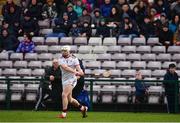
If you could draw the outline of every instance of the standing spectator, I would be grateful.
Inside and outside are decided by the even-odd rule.
[[[74,21],[71,28],[69,32],[69,36],[74,37],[78,37],[80,34],[80,27],[79,29],[78,25],[76,21]]]
[[[100,8],[102,15],[104,18],[108,18],[110,15],[112,7],[111,0],[104,0],[104,4],[100,6]]]
[[[102,17],[99,9],[97,8],[96,8],[93,13],[92,18],[92,24],[96,25],[95,26],[95,27],[99,27],[100,21]]]
[[[80,32],[80,36],[85,37],[91,37],[91,32],[92,34],[91,28],[88,22],[86,22],[86,20],[81,28]]]
[[[32,36],[30,34],[26,33],[25,35],[24,33],[24,40],[20,42],[20,43],[16,51],[16,52],[20,53],[18,52],[23,53],[33,53],[34,51],[35,45],[33,41],[32,40]]]
[[[161,29],[160,31],[159,38],[160,43],[168,47],[169,45],[173,45],[173,35],[172,31],[169,30],[168,25],[169,24],[164,24]]]
[[[82,14],[83,8],[83,6],[81,0],[77,0],[75,3],[75,5],[73,7],[74,10],[77,14],[79,18]]]
[[[76,21],[77,21],[78,17],[77,13],[73,10],[73,4],[69,3],[71,4],[68,4],[67,9],[68,16],[71,22]]]
[[[167,102],[168,106],[167,107],[168,113],[177,113],[176,111],[178,110],[178,106],[179,102],[178,104],[179,100],[178,102],[179,97],[178,99],[179,95],[178,97],[179,91],[179,85],[177,81],[178,81],[178,76],[176,72],[175,73],[176,68],[175,64],[169,64],[169,69],[168,69],[166,74],[164,76],[164,80],[165,94],[167,98]],[[177,106],[176,108],[174,107]]]
[[[30,33],[31,35],[35,35],[35,36],[39,35],[39,26],[37,22],[38,21],[36,21],[32,18],[30,13],[27,11],[24,16],[24,17],[21,22],[20,24],[21,28],[19,31],[19,33],[23,34],[26,33]]]
[[[179,24],[180,24],[180,19],[178,15],[175,15],[172,19],[171,23],[169,25],[169,30],[170,30],[174,33],[175,33],[177,29]]]
[[[110,29],[107,25],[104,19],[102,19],[101,18],[99,27],[97,27],[96,36],[105,37],[109,37],[110,35]]]
[[[1,51],[7,52],[5,51],[9,52],[13,52],[17,50],[16,49],[19,43],[18,39],[14,36],[9,34],[8,30],[4,29],[1,31],[0,42],[0,47],[1,45],[0,50]]]
[[[91,17],[88,12],[87,9],[83,9],[82,16],[80,16],[78,20],[80,25],[81,26],[82,26],[84,22],[89,22],[87,23],[91,24]]]
[[[177,29],[174,35],[174,44],[178,45],[179,47],[180,45],[180,24],[179,24]]]

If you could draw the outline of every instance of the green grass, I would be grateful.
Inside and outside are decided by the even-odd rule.
[[[88,117],[86,118],[82,118],[80,112],[68,112],[68,115],[66,119],[60,119],[55,117],[59,114],[59,112],[47,111],[37,111],[39,112],[31,111],[0,111],[0,122],[41,122],[39,121],[48,122],[180,122],[180,114],[175,114],[157,113],[135,113],[117,112],[88,112]]]

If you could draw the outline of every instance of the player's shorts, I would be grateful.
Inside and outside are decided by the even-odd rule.
[[[77,82],[77,78],[70,78],[72,79],[67,79],[67,80],[62,82],[63,88],[67,85],[72,85],[74,89],[75,85],[76,87]]]

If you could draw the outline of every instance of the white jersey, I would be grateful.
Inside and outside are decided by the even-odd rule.
[[[62,84],[65,85],[69,83],[73,85],[76,83],[77,83],[77,79],[75,75],[72,73],[65,70],[61,68],[62,72]],[[59,61],[59,64],[62,65],[64,64],[67,65],[67,66],[73,68],[71,69],[75,69],[78,64],[79,66],[79,61],[78,60],[75,56],[71,56],[68,58],[61,57]]]

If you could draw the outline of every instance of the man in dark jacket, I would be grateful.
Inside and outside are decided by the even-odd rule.
[[[58,61],[59,60],[55,59],[53,61],[53,66],[46,69],[45,72],[45,80],[41,85],[40,90],[41,88],[39,95],[40,93],[39,99],[36,105],[35,110],[38,110],[41,104],[43,107],[43,103],[46,99],[51,98],[52,98],[52,100],[54,104],[53,103],[54,107],[54,110],[59,110],[61,107],[61,101],[62,103],[61,99],[62,87],[61,76],[61,72]],[[48,98],[44,98],[47,93],[49,96]],[[50,85],[50,89],[49,87]]]
[[[179,85],[177,81],[178,81],[178,76],[176,72],[175,73],[176,68],[175,64],[171,64],[170,63],[169,68],[167,72],[164,76],[164,80],[165,94],[167,98],[167,104],[168,112],[171,113],[177,113],[178,109],[178,106],[179,102],[178,104],[179,100],[178,102],[179,86],[177,85]]]

